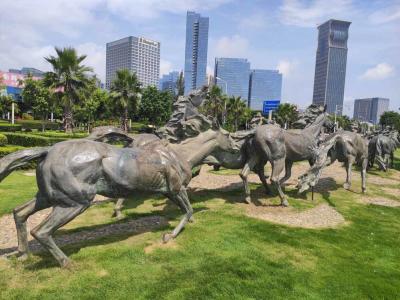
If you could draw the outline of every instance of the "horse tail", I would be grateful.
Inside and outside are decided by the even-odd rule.
[[[23,150],[18,151],[7,155],[0,159],[0,182],[6,177],[14,170],[27,164],[33,160],[42,158],[46,156],[50,147],[37,147],[39,148],[34,148]]]

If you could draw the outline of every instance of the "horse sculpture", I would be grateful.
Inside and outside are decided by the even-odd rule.
[[[387,169],[392,167],[393,163],[394,156],[394,152],[400,145],[399,133],[397,131],[393,131],[388,133],[388,135],[380,134],[376,136],[372,137],[368,145],[368,167],[371,168],[376,160],[380,169],[387,172]]]
[[[320,145],[318,149],[314,148],[313,150],[316,162],[305,174],[301,176],[298,185],[301,192],[307,189],[310,185],[313,186],[318,180],[323,168],[332,164],[337,160],[344,163],[346,170],[346,181],[343,186],[346,189],[350,189],[351,183],[352,167],[355,162],[361,167],[362,193],[366,193],[366,173],[368,161],[368,150],[367,141],[361,137],[358,133],[341,130],[327,137],[324,142]]]
[[[0,181],[15,169],[35,159],[41,160],[36,170],[38,191],[33,199],[13,211],[17,230],[19,256],[26,257],[28,249],[26,222],[27,218],[36,212],[49,207],[53,207],[52,212],[44,221],[31,231],[32,236],[40,242],[53,256],[62,267],[67,266],[70,262],[68,258],[55,243],[52,237],[55,231],[69,222],[88,208],[93,200],[96,194],[112,197],[125,197],[139,191],[149,191],[163,194],[179,207],[185,214],[179,223],[172,232],[163,236],[164,242],[176,237],[191,217],[193,212],[186,191],[187,186],[192,178],[192,168],[201,163],[209,154],[218,149],[226,151],[239,151],[229,133],[220,128],[211,128],[211,122],[207,121],[201,128],[209,128],[200,132],[195,136],[184,140],[177,144],[172,144],[165,141],[158,141],[148,142],[142,147],[117,148],[111,145],[87,139],[66,141],[58,143],[51,147],[46,147],[22,150],[3,157],[0,161]]]

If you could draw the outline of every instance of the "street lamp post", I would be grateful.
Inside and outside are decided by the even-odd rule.
[[[337,108],[342,106],[340,105],[335,105],[335,109],[334,120],[334,132],[336,132],[337,124],[337,113],[341,110]]]
[[[225,85],[225,93],[227,96],[227,81],[224,80],[219,77],[214,77],[218,80],[222,81]],[[223,123],[225,126],[226,112],[226,101],[224,101],[224,108],[223,119]]]

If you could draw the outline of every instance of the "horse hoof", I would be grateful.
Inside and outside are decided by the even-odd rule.
[[[350,184],[346,183],[343,184],[344,189],[349,190],[350,188]]]
[[[288,207],[289,205],[288,201],[286,198],[282,200],[281,205],[284,207]]]
[[[247,197],[246,196],[245,201],[247,204],[252,204],[251,201],[251,197]]]
[[[187,220],[191,223],[195,222],[194,221],[194,216],[192,216]]]
[[[162,241],[163,239],[163,243],[167,243],[169,241],[173,238],[173,235],[170,233],[165,233],[164,235],[163,233]]]
[[[20,261],[26,261],[28,258],[29,257],[27,253],[21,253],[17,255],[17,260]]]
[[[366,188],[363,188],[362,191],[363,194],[366,194]]]
[[[67,258],[64,258],[60,263],[61,267],[64,269],[70,269],[72,266],[71,260]]]

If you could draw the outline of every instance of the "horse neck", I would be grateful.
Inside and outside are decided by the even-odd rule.
[[[323,118],[317,122],[315,122],[308,127],[302,130],[301,133],[301,134],[305,135],[309,135],[311,134],[315,139],[320,134],[321,130],[322,127],[325,121],[325,117]]]
[[[192,168],[198,165],[210,154],[216,149],[218,145],[216,141],[216,132],[212,131],[209,131],[202,133],[193,138],[190,138],[180,143],[170,145],[176,153],[186,161]]]

